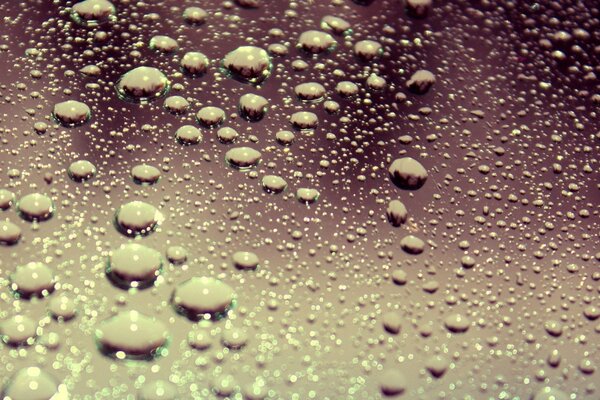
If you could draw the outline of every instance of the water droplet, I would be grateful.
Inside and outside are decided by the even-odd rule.
[[[38,262],[30,262],[27,264],[18,266],[15,271],[10,277],[12,290],[19,296],[24,298],[39,297],[45,297],[54,291],[55,285],[55,278],[52,269],[45,264]]]
[[[200,143],[202,140],[203,136],[199,129],[192,125],[183,125],[175,131],[175,136],[178,142],[184,145],[194,145]]]
[[[66,389],[63,385],[59,385],[58,381],[51,375],[47,372],[37,367],[26,367],[17,371],[7,382],[2,391],[2,398],[8,400],[55,400],[68,399]]]
[[[15,200],[15,197],[14,193],[8,190],[4,189],[0,189],[0,210],[5,210],[11,207]]]
[[[257,84],[263,81],[270,75],[272,66],[270,58],[266,50],[253,46],[241,46],[226,55],[223,61],[223,65],[227,72],[233,77],[244,82]]]
[[[7,345],[15,347],[32,345],[37,337],[37,332],[38,324],[29,317],[22,315],[15,315],[0,322],[0,338]]]
[[[170,83],[166,75],[156,68],[144,66],[140,66],[125,73],[117,82],[115,86],[117,93],[121,99],[137,103],[146,103],[164,96],[170,89]]]
[[[90,27],[95,27],[101,24],[116,20],[116,10],[113,4],[107,0],[85,0],[75,4],[72,8],[71,17],[78,24]]]
[[[572,398],[568,394],[558,389],[550,387],[543,387],[537,391],[532,400],[569,400]]]
[[[315,129],[317,126],[319,121],[317,115],[311,112],[303,111],[299,112],[293,113],[290,119],[290,122],[294,128],[303,131],[309,131]]]
[[[406,87],[412,92],[418,94],[425,94],[433,85],[436,81],[434,74],[429,71],[425,70],[416,71],[406,83]]]
[[[181,58],[180,65],[182,70],[189,75],[194,76],[199,76],[205,73],[208,69],[209,61],[207,57],[203,53],[199,52],[188,52]]]
[[[168,260],[172,263],[176,265],[180,265],[186,262],[188,255],[188,253],[186,249],[180,246],[171,246],[167,248],[166,255]]]
[[[241,170],[247,170],[251,168],[256,166],[260,162],[261,156],[261,152],[249,147],[237,147],[230,150],[225,154],[225,159],[228,164],[232,167]]]
[[[241,270],[254,270],[258,267],[259,263],[259,258],[255,253],[244,251],[238,251],[233,254],[232,259],[235,267]]]
[[[162,258],[159,252],[146,246],[134,243],[128,243],[113,251],[109,257],[106,269],[106,273],[110,280],[116,285],[121,288],[127,289],[132,288],[144,289],[152,285],[159,275],[162,268]]]
[[[21,228],[17,225],[8,220],[0,221],[0,245],[13,245],[17,243],[20,239],[22,234]]]
[[[147,235],[154,231],[159,224],[163,221],[163,216],[155,207],[142,201],[132,201],[121,206],[115,213],[115,218],[117,229],[122,233],[130,237]]]
[[[398,200],[392,200],[388,205],[386,213],[388,220],[392,226],[397,227],[401,226],[402,224],[406,222],[407,218],[407,210],[405,204]]]
[[[469,328],[471,323],[468,318],[460,314],[451,314],[445,318],[444,322],[445,326],[450,332],[457,333],[461,333],[466,332]]]
[[[268,108],[268,103],[267,99],[261,96],[251,93],[243,95],[240,99],[239,106],[242,117],[249,121],[255,122],[261,120],[267,112]]]
[[[206,20],[209,14],[203,9],[199,7],[187,7],[183,13],[183,17],[186,22],[190,24],[199,25],[203,24]]]
[[[325,52],[331,51],[337,46],[337,42],[329,33],[315,30],[309,30],[302,33],[299,38],[298,42],[298,46],[303,50],[309,53],[314,54],[319,54]]]
[[[153,166],[145,164],[139,164],[141,165],[134,166],[131,170],[131,175],[133,179],[136,184],[145,185],[152,185],[156,183],[160,179],[161,173],[159,169]]]
[[[234,301],[234,290],[228,285],[219,280],[208,277],[194,277],[178,285],[173,292],[172,299],[172,303],[177,311],[192,320],[209,319],[218,319],[224,316],[233,305]]]
[[[91,179],[96,173],[96,167],[90,161],[84,160],[79,160],[70,164],[68,168],[68,174],[71,179],[77,182],[80,182]]]
[[[22,218],[29,221],[45,221],[52,217],[55,209],[54,204],[50,197],[43,194],[33,193],[24,196],[18,201],[17,207]]]
[[[53,297],[48,304],[48,310],[53,318],[60,321],[67,321],[72,319],[76,316],[77,312],[77,308],[76,303],[72,298],[68,296],[63,294],[63,295]]]
[[[149,48],[156,51],[166,53],[171,53],[178,49],[178,44],[176,40],[168,36],[160,35],[156,35],[151,38],[149,42]]]
[[[382,393],[387,396],[395,396],[404,393],[407,387],[407,381],[404,375],[399,371],[389,368],[380,374],[379,379],[379,386]]]
[[[312,188],[298,188],[296,192],[296,197],[299,202],[306,204],[311,204],[317,201],[321,193],[317,190]]]
[[[224,111],[220,108],[212,106],[202,107],[197,113],[196,116],[196,120],[203,126],[207,128],[212,128],[216,127],[220,125],[224,122],[226,116]]]
[[[410,190],[416,190],[422,187],[425,183],[428,177],[427,172],[421,163],[410,157],[403,157],[405,158],[400,158],[393,161],[388,170],[391,179],[394,184],[403,189]]]
[[[400,242],[400,246],[405,252],[409,254],[416,255],[421,254],[425,248],[425,244],[422,240],[417,237],[413,235],[408,235],[403,237]]]
[[[145,382],[140,389],[138,393],[138,400],[175,400],[181,398],[175,385],[167,381],[161,380],[152,380],[154,381]]]
[[[274,175],[267,175],[262,178],[262,185],[265,191],[276,194],[283,192],[287,187],[287,182],[282,178],[278,176]]]
[[[217,132],[217,136],[219,140],[223,143],[227,144],[232,143],[236,140],[239,135],[237,131],[235,129],[228,127],[222,127],[224,128],[220,128]]]
[[[87,122],[91,117],[91,109],[84,103],[73,100],[70,100],[58,103],[54,106],[52,115],[55,120],[62,125],[68,127],[72,127],[81,125]]]
[[[165,325],[160,321],[133,310],[122,312],[102,322],[96,331],[95,336],[101,351],[106,355],[119,359],[150,359],[162,355],[168,343],[169,335]]]
[[[316,82],[309,82],[298,85],[293,89],[296,95],[300,100],[308,102],[317,102],[323,99],[326,93],[326,89],[320,84]]]

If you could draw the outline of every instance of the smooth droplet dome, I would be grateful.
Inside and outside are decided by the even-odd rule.
[[[451,332],[456,333],[462,333],[466,332],[469,328],[471,323],[469,319],[461,314],[456,313],[450,315],[445,318],[444,323],[445,327]]]
[[[51,374],[37,367],[26,367],[19,370],[11,376],[4,386],[1,394],[3,399],[10,400],[53,400],[68,399],[66,392],[66,388],[61,385]]]
[[[226,55],[223,61],[223,65],[229,75],[241,81],[248,83],[260,83],[269,76],[272,68],[271,60],[266,50],[253,46],[241,46]]]
[[[0,221],[0,245],[13,245],[17,243],[21,238],[22,232],[21,228],[17,225],[8,220]]]
[[[18,295],[23,298],[40,297],[45,297],[54,291],[55,285],[55,279],[53,270],[45,264],[40,262],[30,262],[30,263],[23,265],[17,267],[14,273],[10,275],[11,285],[11,289]]]
[[[178,391],[177,387],[173,384],[167,381],[161,380],[152,380],[154,381],[145,382],[139,390],[137,400],[176,400],[181,398]]]
[[[44,221],[52,217],[55,209],[52,199],[46,195],[37,193],[33,193],[24,196],[19,201],[17,207],[22,218],[29,221]]]
[[[410,157],[403,157],[405,158],[400,158],[393,161],[388,170],[390,178],[395,185],[403,189],[410,190],[416,190],[422,187],[427,180],[428,174],[426,170],[420,162]]]
[[[359,58],[363,60],[368,61],[372,60],[380,56],[383,52],[382,46],[379,42],[371,40],[362,40],[355,43],[354,48],[354,52]]]
[[[167,259],[172,263],[176,265],[180,265],[186,262],[188,256],[188,252],[184,247],[178,246],[171,246],[167,248],[166,255]]]
[[[232,258],[234,266],[238,269],[243,270],[254,270],[258,267],[259,263],[259,258],[255,253],[246,251],[238,251],[233,254]]]
[[[162,264],[162,258],[160,252],[149,247],[135,243],[129,243],[123,245],[113,252],[109,257],[106,269],[106,273],[110,280],[117,286],[124,289],[135,288],[143,289],[152,285],[161,272]]]
[[[15,347],[33,345],[37,336],[37,331],[38,325],[35,321],[28,317],[23,315],[16,315],[0,321],[0,339],[7,345]]]
[[[170,90],[170,83],[165,74],[158,69],[153,67],[142,66],[133,69],[125,73],[118,81],[115,86],[117,93],[121,99],[138,103],[146,103],[164,96]]]
[[[161,213],[154,206],[142,201],[133,201],[123,205],[116,211],[115,218],[116,224],[119,231],[124,234],[131,237],[136,236],[141,236],[146,235],[154,231],[158,225],[162,222],[163,218]]]
[[[430,89],[436,81],[435,75],[429,71],[425,70],[417,70],[406,83],[406,87],[412,92],[418,94],[424,94],[430,90]]]
[[[55,319],[59,321],[67,321],[72,319],[76,316],[77,312],[77,306],[75,300],[69,296],[62,294],[64,295],[56,295],[51,298],[48,304],[48,310],[51,316]]]
[[[68,127],[72,127],[81,125],[87,122],[91,117],[91,109],[84,103],[73,100],[66,101],[55,104],[52,115],[55,120],[62,125]]]
[[[407,385],[407,380],[403,373],[389,367],[380,374],[379,379],[379,386],[382,393],[387,396],[395,396],[401,394],[406,391]]]
[[[194,145],[200,143],[202,140],[203,136],[199,129],[192,125],[182,125],[175,133],[175,137],[180,144],[187,145]]]
[[[312,204],[312,203],[316,202],[320,195],[320,193],[318,190],[311,188],[298,188],[296,192],[296,197],[298,201],[304,204]]]
[[[0,210],[5,210],[10,208],[13,204],[15,200],[15,196],[14,193],[8,190],[4,189],[0,189]]]
[[[236,140],[239,135],[237,131],[234,129],[230,127],[222,127],[224,128],[220,128],[217,132],[217,136],[219,140],[223,143],[227,144],[232,143]]]
[[[181,59],[180,64],[182,71],[190,75],[195,76],[204,74],[207,70],[209,65],[209,60],[203,53],[199,52],[187,52]]]
[[[205,318],[212,318],[217,319],[225,315],[228,310],[232,307],[234,299],[234,291],[230,286],[217,279],[209,277],[194,277],[178,285],[173,292],[171,301],[177,311],[192,320],[199,320]]]
[[[220,108],[212,106],[207,106],[202,108],[197,112],[196,116],[196,120],[203,126],[207,128],[213,128],[218,126],[222,124],[225,119],[225,112]]]
[[[572,398],[568,394],[557,388],[547,386],[538,390],[535,394],[532,400],[569,400]]]
[[[156,183],[160,179],[161,173],[159,169],[153,166],[145,164],[135,165],[131,170],[131,175],[135,183],[142,185],[151,185]]]
[[[323,99],[326,93],[326,90],[324,86],[316,82],[309,82],[295,86],[294,91],[296,95],[300,100],[308,102],[317,102]]]
[[[135,310],[122,312],[102,322],[95,333],[96,341],[102,352],[107,355],[119,359],[150,359],[162,355],[162,351],[168,342],[169,334],[165,325],[160,321],[140,313]]]
[[[71,179],[77,182],[81,182],[90,179],[95,176],[96,172],[96,167],[90,161],[84,160],[79,160],[70,164],[68,168],[68,174]]]
[[[84,0],[73,5],[71,15],[72,19],[79,24],[90,27],[94,27],[116,19],[116,10],[113,4],[107,0]]]
[[[199,25],[204,23],[208,17],[208,13],[203,9],[199,7],[187,7],[183,13],[183,18],[187,23],[195,25]]]
[[[149,48],[156,51],[164,53],[169,53],[173,52],[179,48],[178,44],[176,40],[168,36],[162,35],[156,35],[151,38],[149,42]]]
[[[240,113],[246,120],[255,122],[261,120],[267,112],[268,108],[268,103],[267,99],[259,95],[249,93],[244,95],[240,97],[239,105]]]
[[[274,175],[267,175],[262,178],[262,185],[265,191],[269,193],[277,194],[283,192],[287,187],[287,182],[282,178],[278,176]]]
[[[393,200],[388,203],[386,213],[388,220],[392,226],[396,227],[400,226],[407,221],[408,213],[406,207],[400,200]]]
[[[290,118],[290,122],[294,128],[302,131],[315,129],[317,127],[319,119],[315,113],[304,111],[300,111],[302,112],[297,112],[293,114]]]
[[[419,238],[413,235],[408,235],[403,237],[400,241],[400,247],[407,253],[412,255],[416,255],[420,254],[424,251],[425,247],[425,242]]]
[[[336,46],[337,42],[329,33],[321,31],[315,30],[309,30],[302,33],[299,38],[298,43],[298,47],[307,52],[313,54],[318,54],[329,51],[333,50]]]
[[[164,104],[165,109],[171,113],[176,115],[183,114],[188,110],[189,106],[189,102],[184,97],[180,96],[170,96],[165,99]]]
[[[324,30],[333,32],[335,34],[341,34],[348,33],[351,27],[350,23],[343,19],[339,17],[327,15],[322,18],[320,26]]]
[[[237,169],[244,170],[251,168],[255,166],[260,162],[261,156],[261,152],[249,147],[237,147],[228,151],[225,156],[226,162],[231,166]]]

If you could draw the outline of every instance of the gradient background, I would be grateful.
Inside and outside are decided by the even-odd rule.
[[[180,387],[182,398],[211,398],[210,382],[221,373],[232,374],[240,385],[261,376],[275,399],[379,399],[377,379],[382,368],[398,368],[410,382],[403,399],[526,398],[546,384],[576,394],[578,399],[598,399],[597,374],[586,375],[577,370],[582,358],[599,363],[598,321],[588,321],[581,312],[587,305],[599,306],[599,130],[597,101],[600,46],[597,5],[594,1],[562,2],[459,1],[437,2],[426,20],[410,19],[400,1],[374,1],[368,7],[349,2],[270,1],[255,10],[208,1],[116,1],[118,22],[92,29],[73,24],[68,14],[69,1],[0,2],[0,137],[0,185],[20,196],[34,192],[49,194],[58,206],[54,218],[36,225],[21,220],[13,209],[1,213],[24,230],[19,245],[0,248],[0,319],[20,313],[40,320],[43,334],[36,345],[23,349],[0,347],[0,380],[24,365],[41,365],[67,384],[73,398],[124,399],[136,392],[141,379],[170,379]],[[162,252],[170,245],[182,245],[190,251],[186,267],[168,266],[156,287],[133,294],[117,289],[103,276],[107,253],[128,240],[112,226],[114,211],[122,204],[139,198],[158,207],[167,218],[158,231],[140,241]],[[245,349],[230,352],[217,342],[205,353],[190,349],[185,340],[193,324],[174,312],[168,302],[174,286],[192,276],[216,276],[236,288],[239,306],[217,327],[244,327],[251,337]],[[115,362],[98,353],[91,336],[100,321],[125,309],[135,309],[166,322],[172,335],[168,356],[151,362]],[[215,130],[203,130],[203,144],[184,148],[172,138],[178,126],[194,123],[194,112],[206,105],[220,106],[228,113],[225,124],[239,131],[238,145],[249,145],[264,153],[256,177],[226,167],[223,154],[232,147],[218,142]],[[16,266],[31,261],[43,261],[56,270],[59,288],[79,301],[79,316],[72,322],[58,323],[46,317],[47,300],[14,300],[7,279]],[[118,100],[113,85],[121,74],[141,64],[161,68],[176,85],[169,94],[187,97],[192,105],[185,116],[172,116],[162,108],[162,99],[143,107]],[[273,74],[258,88],[226,78],[217,67],[223,55],[241,45],[265,47],[275,42],[289,46],[289,55],[273,58]],[[295,48],[300,32],[319,28],[321,17],[328,14],[342,17],[352,24],[351,36],[335,36],[339,46],[330,54],[310,58]],[[398,189],[387,179],[387,165],[404,154],[419,159],[429,172],[428,184],[414,193]],[[78,128],[57,127],[49,117],[54,103],[75,98],[92,107],[92,121]],[[288,116],[303,109],[318,114],[320,123],[314,134],[297,133],[296,142],[286,150],[275,142],[275,132],[290,128]],[[294,85],[319,81],[341,108],[338,114],[328,115],[321,104],[302,104],[293,93]],[[240,95],[254,92],[269,99],[271,106],[266,118],[255,124],[235,116]],[[187,78],[178,71],[178,59],[187,51],[201,51],[212,60],[210,71],[202,78]],[[414,71],[425,68],[435,73],[438,81],[427,95],[408,94],[403,85]],[[153,164],[164,171],[159,184],[147,188],[134,184],[128,171],[139,163]],[[65,168],[76,159],[90,159],[98,169],[97,177],[84,184],[70,181]],[[365,38],[379,41],[386,51],[378,61],[363,63],[353,55],[352,44]],[[410,223],[393,229],[385,220],[385,208],[391,199],[401,199],[409,209]],[[239,250],[253,250],[262,261],[256,272],[234,270],[230,255]],[[435,380],[424,370],[426,358],[441,353],[453,361],[445,376]],[[450,334],[443,326],[444,317],[460,311],[474,323],[465,335]],[[158,33],[177,39],[180,47],[175,54],[159,54],[148,49],[147,42]],[[282,196],[262,192],[260,177],[275,173],[287,179],[289,188]],[[401,251],[399,240],[410,232],[428,242],[424,254],[413,257]],[[396,309],[403,318],[402,332],[394,337],[383,330],[380,314]],[[185,24],[181,15],[186,6],[200,6],[209,12],[208,22],[198,27]],[[322,193],[318,202],[307,207],[293,199],[298,187],[314,187]],[[354,81],[362,88],[359,96],[343,100],[333,89],[342,80]],[[560,338],[552,338],[542,327],[547,320],[561,320],[566,330]],[[388,88],[378,93],[365,86],[370,72],[387,79]],[[560,42],[554,34],[584,28],[591,36]],[[389,274],[399,267],[408,273],[409,282],[401,287],[393,284]],[[60,348],[51,351],[42,344],[50,331],[60,334]],[[552,369],[545,361],[552,348],[561,351],[562,365]],[[90,63],[103,69],[99,78],[86,77],[77,71]],[[466,253],[478,260],[473,270],[462,270],[459,259]],[[295,72],[290,65],[298,57],[310,63],[307,71]],[[43,136],[34,132],[33,123],[44,120],[51,126]],[[422,284],[434,280],[440,284],[435,294],[423,291]],[[107,33],[106,42],[93,39],[99,29]],[[407,102],[395,102],[395,93],[406,92]],[[562,174],[552,173],[552,163],[562,164]],[[560,49],[567,57],[557,62],[553,52]],[[566,271],[572,262],[580,266],[577,274]],[[41,51],[38,57],[25,55],[30,47]],[[268,34],[274,27],[284,31],[281,37]],[[477,171],[482,164],[491,167],[488,175]],[[266,307],[270,299],[277,299],[277,310]],[[199,356],[206,359],[206,367],[194,365]],[[42,71],[41,79],[31,78],[32,69]],[[318,165],[324,158],[332,164],[326,170]],[[291,238],[295,230],[303,232],[301,241]],[[408,145],[401,142],[403,134],[414,138]],[[474,109],[484,111],[483,119],[471,114]]]

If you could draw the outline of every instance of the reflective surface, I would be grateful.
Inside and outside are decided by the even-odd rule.
[[[274,1],[244,0],[213,2],[87,0],[2,2],[0,32],[0,166],[0,383],[3,396],[12,399],[379,399],[597,399],[600,356],[599,121],[599,8],[595,2],[427,1]],[[120,254],[134,243],[142,245],[152,260],[134,252]]]

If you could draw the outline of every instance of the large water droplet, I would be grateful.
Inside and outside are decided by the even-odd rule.
[[[159,224],[163,221],[163,216],[155,207],[142,201],[133,201],[123,205],[116,211],[115,216],[116,226],[120,232],[130,237],[147,235],[154,231]]]
[[[51,268],[40,262],[30,262],[30,263],[17,267],[15,271],[11,276],[11,288],[17,295],[25,298],[38,297],[44,297],[51,293],[55,287],[55,281],[54,274]]]
[[[223,66],[232,77],[247,83],[260,83],[269,76],[272,68],[271,60],[267,52],[263,49],[253,46],[241,46],[226,55],[223,61]]]
[[[120,98],[129,101],[139,103],[147,103],[163,96],[170,90],[170,83],[165,74],[158,69],[153,67],[142,66],[133,69],[125,73],[118,81],[115,86],[117,92]]]
[[[43,221],[52,217],[55,209],[54,204],[51,198],[43,194],[35,193],[34,193],[23,196],[19,201],[17,207],[22,218],[29,221]]]
[[[159,275],[162,267],[162,258],[160,252],[146,246],[135,243],[130,243],[123,245],[112,253],[109,257],[106,269],[106,273],[110,280],[116,285],[124,289],[135,288],[142,289],[151,286]]]
[[[68,400],[68,395],[65,385],[59,385],[58,381],[51,375],[47,372],[37,367],[27,367],[19,370],[8,380],[3,389],[2,394],[2,398],[8,400]]]
[[[210,318],[217,319],[224,316],[229,309],[233,306],[234,298],[234,290],[228,285],[219,280],[208,277],[194,277],[178,285],[174,290],[171,301],[178,312],[193,320],[207,319]]]
[[[133,310],[120,313],[102,322],[95,334],[96,340],[101,351],[105,354],[118,359],[151,359],[157,356],[163,355],[168,343],[169,335],[166,327],[162,322]]]

